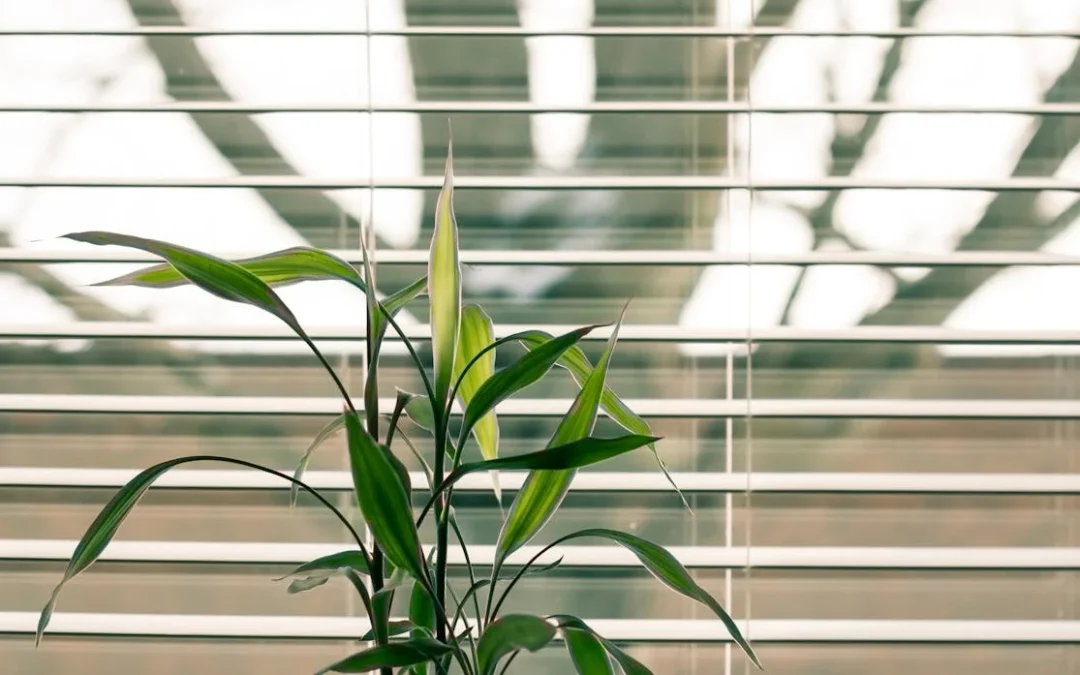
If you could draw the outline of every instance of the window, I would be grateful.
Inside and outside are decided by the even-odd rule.
[[[564,326],[611,318],[633,297],[611,384],[664,435],[661,454],[690,499],[689,515],[645,452],[581,477],[546,538],[582,525],[616,525],[670,545],[745,626],[772,673],[1057,673],[1075,670],[1080,629],[1075,588],[1080,563],[1077,456],[1080,247],[1080,4],[1045,0],[377,0],[11,0],[0,5],[0,617],[0,660],[21,673],[306,673],[348,652],[360,612],[334,587],[291,596],[269,579],[343,541],[332,519],[305,502],[290,510],[285,486],[216,468],[177,471],[142,503],[101,565],[67,589],[49,639],[36,651],[27,636],[76,539],[110,493],[137,469],[173,455],[216,452],[290,468],[336,406],[332,387],[307,354],[267,317],[189,289],[150,291],[90,286],[146,260],[53,238],[73,230],[108,229],[167,239],[237,257],[309,242],[358,260],[359,223],[370,220],[377,236],[381,286],[390,292],[420,275],[451,121],[468,295],[483,301],[503,333],[520,324]],[[608,547],[569,547],[563,572],[528,584],[520,600],[586,616],[660,673],[744,672],[720,628]],[[359,388],[361,352],[362,300],[325,281],[286,289],[284,296]],[[502,415],[504,447],[509,452],[537,449],[574,392],[569,377],[535,387]],[[456,507],[473,513],[470,541],[494,543],[500,512],[480,479]],[[318,453],[311,480],[345,497],[349,482],[340,445]],[[534,672],[566,673],[565,656],[554,651],[528,657]],[[416,388],[396,351],[384,387]],[[428,309],[418,302],[403,323],[422,335]]]

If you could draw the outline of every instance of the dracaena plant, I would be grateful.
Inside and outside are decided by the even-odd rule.
[[[650,670],[577,617],[560,614],[500,613],[506,598],[524,576],[552,570],[558,563],[538,564],[551,548],[574,539],[603,539],[628,549],[663,585],[711,609],[754,663],[759,661],[729,615],[665,548],[634,535],[597,527],[561,536],[527,561],[510,559],[548,524],[566,495],[577,470],[644,447],[657,451],[649,426],[605,384],[622,319],[615,322],[602,355],[594,366],[577,343],[601,325],[589,325],[556,337],[534,329],[495,340],[492,321],[478,305],[463,305],[451,158],[448,154],[444,184],[438,199],[427,275],[388,297],[377,294],[366,248],[360,270],[323,250],[301,247],[234,262],[174,244],[108,232],[81,232],[66,237],[91,244],[124,246],[152,253],[166,261],[105,283],[160,288],[191,284],[226,300],[249,304],[271,313],[291,328],[321,363],[341,395],[343,409],[314,440],[292,474],[233,458],[204,455],[173,458],[142,471],[114,495],[85,532],[40,617],[36,637],[40,642],[63,587],[97,560],[152,483],[171,468],[196,462],[228,463],[268,473],[291,483],[293,501],[301,489],[334,514],[353,538],[349,549],[301,565],[289,574],[292,593],[315,588],[336,574],[346,577],[362,602],[371,628],[358,639],[370,646],[320,671],[350,673],[406,668],[417,675],[448,673],[453,668],[466,675],[490,675],[509,666],[520,650],[537,651],[560,637],[578,674],[606,675],[618,668],[629,675],[649,674]],[[366,295],[366,349],[369,367],[360,407],[274,288],[303,281],[344,279]],[[470,561],[452,506],[455,483],[470,473],[489,472],[498,497],[497,471],[520,470],[529,472],[504,517],[489,578],[477,580],[472,564],[467,564],[470,587],[458,597],[447,583],[449,544],[453,535]],[[498,405],[547,375],[556,365],[568,371],[581,389],[544,449],[505,458],[499,455]],[[302,479],[313,450],[339,430],[345,430],[356,503],[373,540],[369,544],[346,515]],[[422,394],[399,392],[393,410],[385,417],[379,409],[378,371],[380,347],[388,330],[393,330],[406,346],[423,387]],[[425,292],[430,306],[432,364],[423,361],[393,317]],[[403,445],[416,456],[428,479],[422,508],[413,508],[411,479],[398,455]],[[433,435],[433,454],[426,458],[400,427],[406,417]],[[601,409],[628,433],[614,438],[592,435]],[[522,356],[495,370],[496,347],[513,341],[526,348]],[[409,585],[408,619],[391,617],[394,595]],[[434,520],[435,544],[425,556],[418,530],[428,517]],[[463,448],[473,440],[479,447],[483,461],[464,462]]]

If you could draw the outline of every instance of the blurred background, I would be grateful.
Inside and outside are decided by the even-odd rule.
[[[1080,265],[1080,209],[1080,2],[1060,0],[456,0],[0,0],[0,661],[8,673],[307,673],[356,649],[348,640],[222,639],[201,633],[209,615],[260,617],[349,617],[363,613],[340,580],[295,597],[270,579],[347,537],[311,499],[289,510],[287,489],[199,489],[194,474],[150,495],[121,531],[115,557],[67,587],[60,613],[167,616],[176,639],[138,636],[139,618],[88,619],[90,628],[32,646],[32,626],[73,545],[124,475],[177,454],[219,453],[290,469],[335,408],[333,386],[302,345],[283,340],[272,318],[188,288],[160,291],[90,286],[138,267],[124,253],[54,238],[67,232],[106,228],[240,257],[307,243],[357,258],[362,225],[370,223],[380,256],[379,287],[389,294],[423,274],[437,191],[452,127],[466,298],[482,303],[498,326],[608,322],[632,298],[610,382],[665,436],[661,457],[689,486],[690,515],[644,451],[597,470],[573,492],[541,541],[583,526],[621,527],[675,548],[747,629],[773,674],[1077,673],[1079,536],[1077,426]],[[635,655],[659,673],[749,672],[708,616],[605,547],[554,574],[526,581],[510,609],[572,613],[621,627]],[[282,294],[314,334],[362,335],[363,298],[333,281],[285,289]],[[523,407],[501,417],[504,453],[542,448],[558,419]],[[494,545],[501,515],[480,483],[456,505],[470,543]],[[312,466],[348,508],[344,451],[339,439],[319,451]],[[399,345],[386,350],[382,391],[419,388]],[[359,393],[363,343],[320,340]],[[525,392],[526,401],[572,398],[575,383],[562,371]],[[517,660],[524,673],[567,673],[565,652],[556,648]],[[401,316],[403,325],[422,332],[428,309],[421,300]],[[782,552],[757,565],[749,548]]]

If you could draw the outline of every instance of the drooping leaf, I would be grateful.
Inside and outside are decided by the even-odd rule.
[[[397,637],[406,634],[416,628],[412,621],[406,620],[392,620],[388,622],[387,633],[389,637]],[[358,642],[369,642],[375,639],[374,630],[370,629],[359,638]],[[430,634],[424,637],[431,637]]]
[[[579,328],[553,339],[523,355],[512,364],[496,372],[484,381],[466,408],[462,421],[460,438],[464,439],[476,423],[497,405],[522,389],[538,381],[550,370],[561,355],[599,325],[592,325]]]
[[[406,667],[435,660],[453,651],[453,647],[430,638],[418,638],[372,647],[356,653],[319,671],[316,675],[327,673],[359,673],[370,672],[381,668]]]
[[[464,307],[461,318],[460,336],[453,377],[455,382],[459,382],[457,392],[462,408],[466,409],[483,383],[493,375],[495,363],[495,350],[487,349],[494,341],[494,332],[492,320],[479,305],[470,304]],[[490,460],[498,457],[499,429],[495,410],[490,410],[476,422],[472,430],[483,457]],[[501,492],[497,473],[491,473],[495,498],[501,503]],[[471,363],[471,367],[463,374],[465,367]]]
[[[481,636],[477,646],[478,675],[491,675],[495,670],[500,660],[507,655],[522,649],[534,652],[550,643],[556,633],[556,627],[540,616],[521,614],[510,614],[497,619],[488,625]]]
[[[576,471],[571,469],[554,471],[532,471],[516,496],[504,523],[498,539],[495,564],[496,569],[512,553],[528,542],[550,519],[561,504],[569,489]],[[621,315],[613,330],[597,366],[582,387],[567,413],[561,420],[548,447],[563,445],[589,437],[595,425],[601,395],[604,389],[608,366],[617,341],[622,319]],[[529,353],[534,354],[542,350],[543,346]]]
[[[220,298],[257,307],[280,319],[300,337],[315,355],[334,381],[345,400],[349,400],[348,392],[333,369],[303,329],[295,316],[273,289],[253,273],[234,263],[209,254],[165,242],[128,235],[98,231],[89,231],[64,235],[69,239],[97,245],[115,245],[142,250],[164,258],[174,269],[197,286]]]
[[[281,287],[305,281],[322,280],[344,280],[363,290],[365,286],[363,279],[351,264],[325,251],[308,247],[293,247],[286,249],[233,262],[254,275],[270,286]],[[95,285],[100,286],[122,286],[126,285],[160,289],[177,287],[190,283],[187,278],[167,263],[150,266]]]
[[[631,433],[642,435],[651,435],[651,429],[647,422],[631,410],[610,387],[605,386],[601,397],[600,406],[610,418]],[[580,388],[593,372],[593,367],[585,352],[576,345],[566,351],[556,365],[568,370]],[[518,340],[525,349],[533,350],[550,340],[554,336],[539,329],[522,333]],[[680,489],[671,476],[665,464],[656,449],[655,445],[649,445],[658,466],[669,483],[679,496],[687,510],[692,511],[688,502]]]
[[[452,382],[460,327],[462,293],[457,226],[453,206],[452,142],[448,147],[444,184],[437,200],[435,226],[431,244],[428,271],[428,294],[430,302],[430,319],[434,368],[434,403],[441,412],[448,403],[447,399]]]
[[[291,582],[288,588],[290,594],[306,591],[324,584],[333,576],[346,570],[351,570],[365,575],[369,574],[369,563],[361,550],[348,550],[324,556],[299,566],[287,574],[274,579],[278,581],[291,577],[302,577]]]
[[[411,633],[412,638],[418,638],[433,635],[435,628],[436,615],[433,602],[427,591],[422,584],[414,581],[409,600],[409,619],[414,625],[414,629]],[[426,664],[420,664],[413,667],[412,671],[414,675],[426,675],[428,669]]]
[[[235,458],[207,455],[197,455],[174,458],[154,465],[140,472],[114,494],[87,529],[76,546],[61,579],[55,587],[40,614],[35,637],[35,644],[39,644],[48,625],[62,589],[66,583],[91,566],[101,555],[131,512],[156,480],[171,469],[188,463],[212,461],[238,465],[262,471],[293,482],[298,480],[266,467]],[[340,512],[324,501],[324,505],[331,509],[343,524],[351,529],[351,525]],[[318,494],[313,490],[306,488],[314,494]]]
[[[345,414],[341,413],[322,428],[306,449],[295,470],[293,475],[296,480],[301,480],[315,450],[345,427]],[[295,506],[298,495],[298,487],[294,482],[290,488],[290,507]]]
[[[566,615],[555,615],[549,617],[557,620],[562,630],[573,630],[588,634],[605,649],[608,653],[619,665],[625,675],[653,675],[652,671],[610,641],[598,634],[582,620],[577,617]],[[609,671],[600,671],[605,673]]]
[[[435,418],[432,406],[431,401],[427,396],[420,395],[416,395],[406,403],[405,411],[409,418],[416,424],[429,432],[433,432],[435,428]]]
[[[430,501],[466,475],[477,472],[503,469],[512,470],[519,469],[553,471],[558,470],[562,471],[581,468],[605,461],[655,442],[660,437],[650,436],[640,436],[631,434],[616,438],[605,438],[589,437],[541,451],[477,462],[463,464],[451,473],[431,496]]]
[[[596,537],[615,542],[633,553],[648,571],[665,585],[680,594],[706,606],[721,620],[735,641],[757,667],[763,668],[756,654],[748,642],[742,635],[736,623],[716,599],[697,583],[681,563],[664,547],[634,535],[614,530],[599,528],[592,528],[575,532],[559,538],[558,543],[585,537]]]
[[[406,570],[416,579],[424,579],[419,537],[412,516],[410,497],[398,467],[392,459],[388,449],[377,444],[362,426],[357,414],[349,412],[346,416],[350,463],[357,500],[364,519],[388,561],[397,567]]]
[[[608,655],[602,643],[591,632],[575,628],[563,627],[561,632],[569,654],[576,670],[579,675],[614,675]]]

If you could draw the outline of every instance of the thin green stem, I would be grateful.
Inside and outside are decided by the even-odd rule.
[[[488,621],[493,620],[512,589],[525,574],[530,567],[543,555],[559,544],[579,534],[575,532],[559,538],[543,548],[526,563],[521,568],[510,581],[500,597],[499,601],[495,604],[493,611],[490,611],[491,605],[491,600],[495,593],[494,575],[488,599],[488,604],[489,612],[485,614]],[[501,561],[496,559],[497,564],[501,567]],[[493,575],[498,573],[494,570]]]

